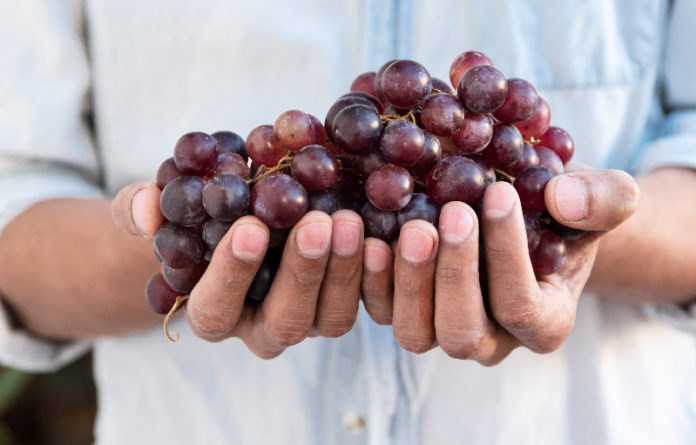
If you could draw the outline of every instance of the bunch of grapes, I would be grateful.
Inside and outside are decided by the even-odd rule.
[[[389,241],[398,236],[400,227],[411,219],[422,219],[437,225],[440,207],[450,201],[463,201],[480,213],[483,194],[488,185],[498,180],[511,182],[519,195],[523,211],[531,262],[537,276],[551,274],[563,265],[566,254],[565,241],[579,238],[585,233],[556,223],[545,209],[544,190],[549,179],[564,172],[564,166],[574,154],[574,144],[568,132],[550,125],[550,107],[527,80],[506,77],[480,52],[469,51],[456,56],[449,73],[452,87],[440,79],[432,78],[424,66],[412,60],[391,60],[376,72],[363,73],[353,81],[350,92],[340,97],[328,111],[323,125],[315,116],[296,109],[283,112],[272,125],[262,125],[252,130],[245,141],[234,132],[189,133],[181,137],[174,148],[174,156],[159,166],[156,181],[161,190],[161,209],[166,220],[153,239],[155,253],[162,263],[162,271],[151,277],[146,289],[146,299],[156,312],[166,314],[177,309],[202,275],[217,244],[235,220],[250,213],[262,221],[272,230],[268,252],[246,296],[250,303],[262,301],[275,274],[289,229],[309,210],[320,210],[330,214],[340,209],[351,209],[361,214],[367,235]]]

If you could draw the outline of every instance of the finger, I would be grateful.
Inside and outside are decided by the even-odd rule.
[[[436,339],[433,321],[433,305],[434,277],[438,243],[438,234],[432,224],[422,220],[414,220],[406,222],[401,230],[395,257],[394,272],[394,307],[392,324],[395,338],[404,349],[416,353],[422,353],[431,349],[435,344]]]
[[[120,190],[112,202],[111,207],[112,217],[116,225],[128,233],[150,239],[152,238],[164,220],[159,203],[161,191],[153,182],[138,182],[130,185]]]
[[[567,336],[573,324],[577,299],[572,295],[560,293],[556,298],[545,298],[539,288],[530,262],[526,236],[519,198],[510,184],[498,182],[488,187],[484,195],[482,220],[488,280],[490,305],[495,320],[525,345],[536,352],[548,352],[557,348]]]
[[[437,343],[446,354],[456,359],[474,359],[484,364],[494,364],[501,360],[519,344],[504,329],[500,329],[496,323],[488,319],[484,305],[479,278],[479,262],[477,217],[473,210],[464,203],[450,202],[441,208],[439,224],[440,241],[438,250],[435,281],[435,308],[434,321]]]
[[[545,199],[549,213],[559,222],[573,228],[592,231],[605,231],[613,229],[633,214],[637,208],[639,193],[638,187],[634,179],[624,171],[616,170],[581,170],[551,178],[545,189]]]
[[[332,214],[333,225],[332,232],[331,252],[321,288],[317,306],[317,311],[314,323],[318,334],[327,337],[338,337],[350,331],[355,322],[359,306],[362,263],[363,226],[360,216],[355,212],[348,210],[341,210]]]
[[[388,325],[392,324],[393,310],[393,255],[391,247],[382,240],[375,238],[367,238],[364,242],[363,274],[361,288],[363,303],[367,312],[378,325]]]
[[[193,332],[201,338],[211,341],[216,341],[230,336],[239,319],[244,303],[246,293],[256,273],[262,262],[267,249],[269,238],[269,230],[260,220],[252,216],[245,216],[236,221],[221,240],[214,252],[210,263],[203,275],[192,291],[185,307],[188,321]]]
[[[306,338],[315,318],[317,301],[329,255],[332,233],[332,220],[326,213],[311,210],[293,228],[288,237],[279,268],[269,291],[254,320],[257,325],[253,331],[254,336],[261,336],[256,340],[264,349],[263,354],[273,354],[299,342]]]

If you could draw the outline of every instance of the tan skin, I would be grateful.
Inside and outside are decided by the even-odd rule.
[[[410,221],[402,230],[417,230],[416,236],[403,235],[394,260],[391,248],[375,238],[363,241],[360,217],[347,210],[330,216],[314,211],[304,217],[290,235],[278,276],[265,303],[255,311],[242,305],[244,292],[263,256],[250,255],[266,250],[267,230],[255,217],[244,217],[235,223],[217,250],[209,268],[192,293],[185,312],[193,333],[212,342],[239,336],[256,356],[271,358],[310,335],[339,336],[351,329],[356,317],[361,287],[367,312],[379,323],[393,323],[396,339],[407,349],[419,353],[439,344],[451,357],[474,359],[489,366],[500,361],[519,345],[540,352],[550,352],[562,344],[573,324],[578,298],[582,289],[620,291],[629,297],[633,289],[643,289],[639,301],[685,303],[696,293],[696,272],[686,266],[694,262],[696,238],[684,222],[694,220],[694,206],[675,209],[675,196],[687,203],[696,200],[696,175],[687,169],[663,169],[639,178],[642,199],[635,216],[619,226],[636,209],[638,192],[633,180],[621,172],[582,170],[572,174],[589,184],[587,217],[570,225],[599,232],[570,246],[568,261],[562,270],[537,282],[530,268],[518,200],[505,183],[488,188],[484,202],[485,245],[487,249],[492,319],[484,312],[476,277],[477,233],[476,219],[465,236],[455,236],[441,224],[438,231],[424,221]],[[150,187],[134,201],[135,192],[146,187],[136,183],[123,190],[110,206],[121,229],[113,225],[107,200],[54,199],[39,203],[12,220],[0,238],[0,292],[27,329],[48,338],[81,338],[121,334],[151,327],[163,320],[147,307],[142,296],[145,280],[158,269],[149,241],[128,234],[150,237],[162,220],[157,210],[158,190]],[[431,249],[425,261],[412,261],[422,247],[429,236]],[[472,211],[465,204],[451,203],[442,211],[455,213]],[[557,209],[552,184],[545,198],[552,215]],[[650,261],[640,260],[641,252],[650,252]],[[508,211],[500,210],[505,202],[513,204]],[[234,238],[244,232],[244,242]]]

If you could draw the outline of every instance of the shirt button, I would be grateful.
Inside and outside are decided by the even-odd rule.
[[[343,426],[346,431],[350,433],[357,433],[365,431],[365,420],[363,416],[354,411],[347,411],[343,417]]]

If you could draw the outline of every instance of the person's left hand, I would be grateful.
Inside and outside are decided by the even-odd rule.
[[[527,240],[519,198],[511,184],[500,182],[489,186],[485,192],[480,228],[475,210],[460,202],[447,203],[441,210],[438,230],[423,220],[410,221],[402,227],[399,239],[390,246],[374,237],[365,240],[362,291],[365,309],[378,324],[392,324],[395,337],[403,348],[420,354],[438,345],[450,356],[461,359],[473,359],[485,365],[497,364],[519,345],[540,353],[556,350],[567,337],[574,323],[578,300],[592,268],[601,235],[617,226],[633,214],[637,206],[638,189],[634,180],[623,171],[580,169],[576,166],[574,171],[553,178],[546,187],[545,198],[548,210],[557,221],[574,228],[592,231],[576,241],[566,242],[568,252],[563,268],[550,275],[535,277],[529,257]],[[483,232],[488,288],[487,299],[479,283],[479,229]]]

